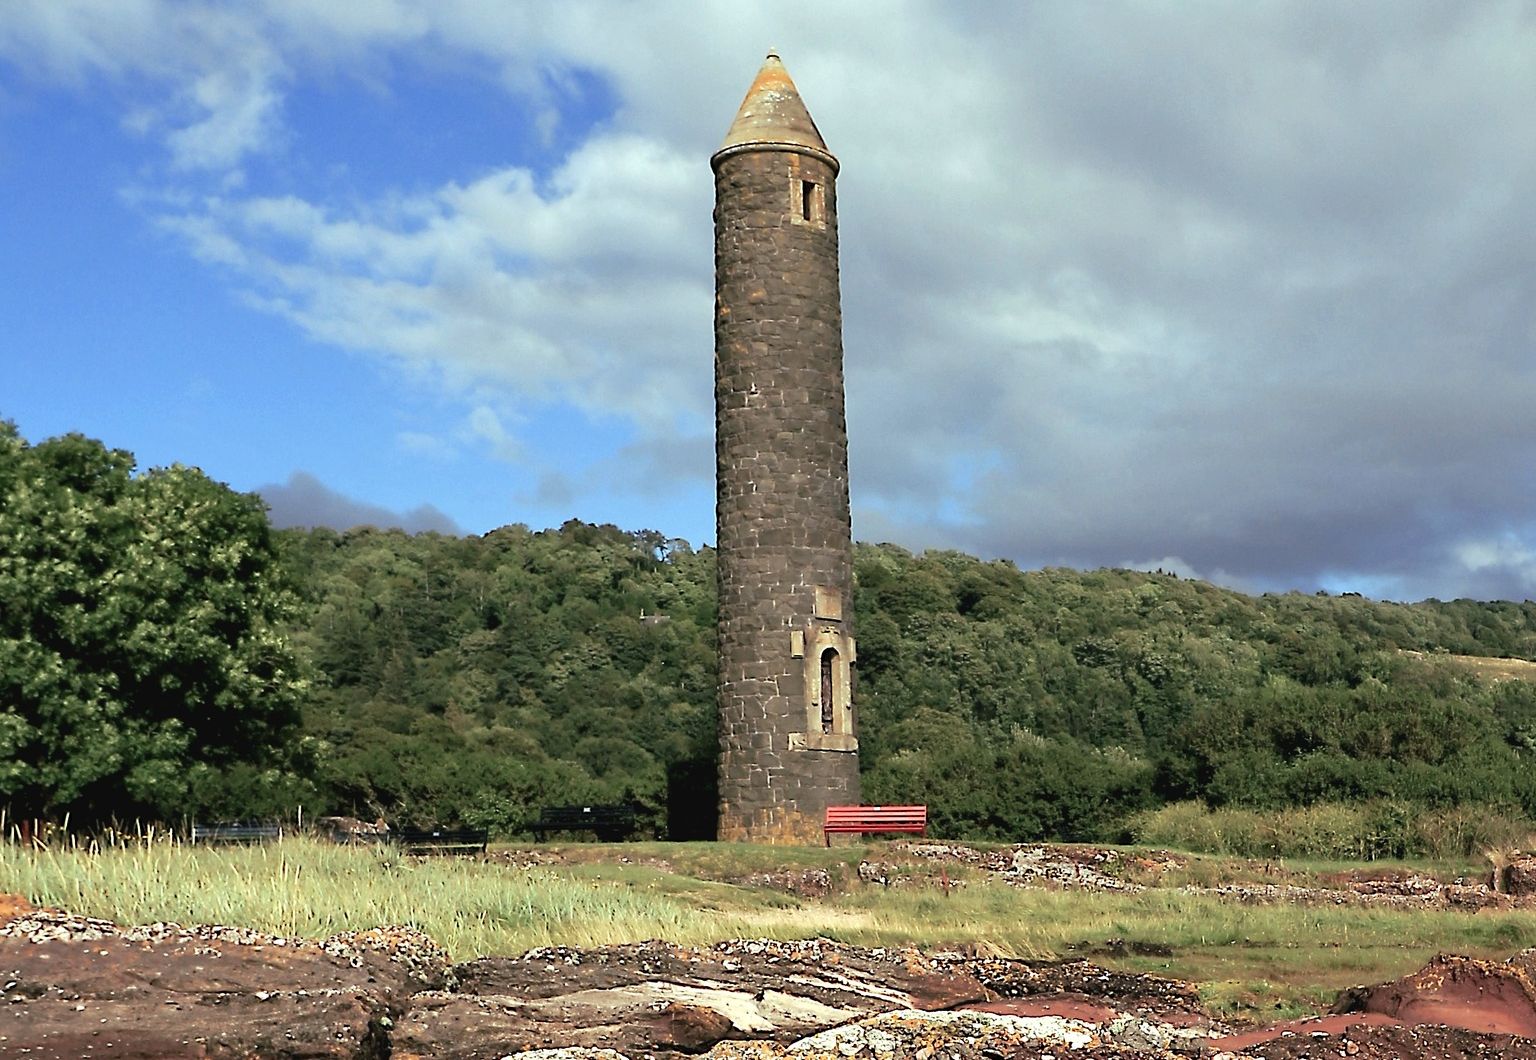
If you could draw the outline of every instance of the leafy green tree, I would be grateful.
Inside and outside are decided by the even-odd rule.
[[[283,769],[295,752],[303,679],[279,626],[290,616],[262,503],[179,465],[135,475],[133,455],[73,433],[29,447],[11,423],[0,423],[0,798],[15,814],[60,816],[87,821],[142,815],[169,818],[194,809],[188,795],[216,789],[218,774],[242,764],[284,787]]]

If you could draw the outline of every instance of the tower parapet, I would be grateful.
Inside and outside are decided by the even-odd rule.
[[[839,169],[777,55],[769,53],[712,163],[715,175],[717,544],[719,596],[720,839],[778,843],[819,842],[824,807],[859,800],[852,609],[852,547],[847,465],[835,180]]]

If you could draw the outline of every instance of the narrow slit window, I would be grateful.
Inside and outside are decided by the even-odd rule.
[[[823,734],[832,734],[835,726],[835,690],[836,686],[835,669],[838,654],[835,649],[829,648],[822,653],[820,660],[820,719]]]
[[[816,204],[817,186],[815,182],[802,180],[800,202],[802,221],[812,221],[816,219]]]

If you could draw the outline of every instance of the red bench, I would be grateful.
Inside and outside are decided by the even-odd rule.
[[[924,834],[926,830],[927,805],[903,806],[827,806],[824,826],[824,839],[829,847],[832,834],[861,834],[893,832]]]

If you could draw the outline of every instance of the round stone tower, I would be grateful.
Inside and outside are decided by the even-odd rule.
[[[838,168],[777,55],[769,54],[712,163],[715,175],[715,365],[719,619],[719,839],[771,843],[820,842],[824,807],[860,801],[853,683],[852,556],[843,378],[835,184]]]

